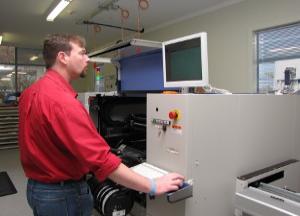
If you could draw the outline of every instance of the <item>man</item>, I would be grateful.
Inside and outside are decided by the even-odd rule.
[[[120,159],[111,153],[109,147],[105,141],[97,132],[86,110],[76,98],[77,94],[71,87],[70,82],[75,79],[85,76],[89,59],[86,53],[84,39],[75,35],[49,35],[44,42],[43,54],[47,70],[46,74],[21,94],[19,106],[19,141],[22,165],[28,178],[27,193],[28,203],[36,216],[80,216],[91,216],[93,205],[92,196],[88,186],[83,177],[89,172],[93,172],[100,181],[108,178],[127,187],[143,192],[158,195],[177,189],[183,183],[183,175],[172,173],[155,180],[150,180],[135,173],[121,163]]]

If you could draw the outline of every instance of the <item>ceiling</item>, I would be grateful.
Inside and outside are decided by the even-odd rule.
[[[148,9],[144,10],[138,9],[138,0],[74,0],[66,8],[53,22],[47,22],[46,17],[51,10],[60,0],[1,0],[0,15],[1,13],[0,26],[0,31],[4,36],[2,45],[9,45],[26,48],[40,48],[44,37],[50,33],[75,33],[84,36],[87,40],[87,45],[88,49],[102,45],[112,41],[122,39],[122,31],[119,29],[105,27],[101,27],[101,31],[92,25],[77,24],[87,19],[90,21],[118,26],[122,25],[120,9],[104,9],[102,4],[112,1],[114,2],[114,7],[126,9],[129,11],[129,18],[123,20],[123,26],[134,29],[138,28],[138,20],[140,20],[140,28],[144,28],[146,33],[168,23],[173,23],[177,20],[181,20],[188,17],[226,6],[233,3],[239,2],[240,0],[163,0],[148,0],[149,4]],[[128,37],[138,33],[127,31],[123,31],[123,36]],[[103,10],[91,18],[91,14],[96,11],[99,10]]]

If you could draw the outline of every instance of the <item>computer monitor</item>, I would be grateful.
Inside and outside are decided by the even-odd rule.
[[[203,32],[195,34],[163,42],[162,44],[163,46],[162,50],[163,52],[163,65],[164,87],[175,87],[180,88],[185,87],[189,87],[208,86],[208,67],[207,44],[207,34]]]

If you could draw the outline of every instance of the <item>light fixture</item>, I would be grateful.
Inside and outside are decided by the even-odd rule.
[[[2,80],[0,81],[10,81],[12,79],[8,77],[4,77],[0,79]]]
[[[0,65],[0,71],[10,71],[14,69],[14,66]]]
[[[49,21],[54,21],[54,20],[66,7],[72,0],[61,0],[57,5],[50,13],[47,17],[46,20]]]
[[[28,73],[25,72],[18,72],[18,75],[24,75]],[[14,70],[11,74],[15,74]]]
[[[0,45],[1,45],[3,37],[2,33],[1,35],[0,33]]]
[[[138,0],[139,7],[143,10],[144,10],[148,9],[149,5],[149,1],[147,0]]]
[[[34,55],[30,57],[30,61],[34,61],[38,59],[38,56]]]
[[[126,9],[121,8],[121,15],[123,19],[128,19],[129,15],[129,11]]]
[[[89,61],[89,62],[100,63],[112,63],[111,58],[101,57],[91,57]]]

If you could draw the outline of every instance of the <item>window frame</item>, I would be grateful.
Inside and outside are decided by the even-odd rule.
[[[275,61],[280,60],[284,60],[291,59],[300,58],[300,54],[284,58],[277,58],[279,59],[273,58],[274,59],[271,58],[264,62],[265,61],[261,61],[260,54],[260,37],[262,33],[267,33],[273,31],[281,30],[291,28],[296,26],[299,27],[299,32],[300,30],[300,21],[295,22],[289,23],[284,24],[261,29],[254,31],[255,43],[255,47],[254,45],[255,51],[255,67],[256,73],[255,71],[256,77],[256,92],[259,93],[269,93],[267,92],[259,90],[261,89],[260,80],[261,74],[260,68],[260,64],[265,63],[271,63],[275,64]],[[275,72],[276,71],[273,71],[273,75]]]

